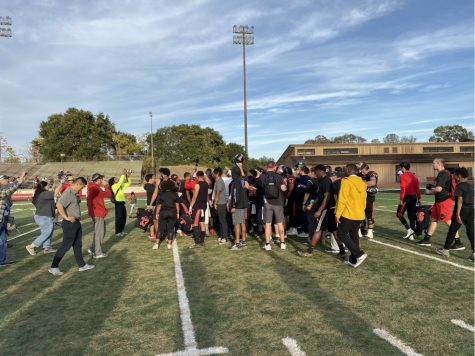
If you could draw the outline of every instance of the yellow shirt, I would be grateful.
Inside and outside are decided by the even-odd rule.
[[[343,217],[347,219],[360,221],[365,219],[365,211],[367,194],[366,192],[367,186],[361,178],[355,175],[351,175],[351,176],[343,178],[341,182],[341,187],[338,196],[335,213],[337,218]]]
[[[126,181],[126,176],[122,174],[118,182],[112,185],[111,189],[113,193],[117,202],[126,202],[127,200],[124,194],[124,189],[130,186],[131,184],[131,179],[129,176]]]

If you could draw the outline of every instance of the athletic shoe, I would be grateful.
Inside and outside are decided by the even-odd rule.
[[[241,240],[240,244],[242,248],[243,247],[247,247],[247,244],[245,240]]]
[[[5,262],[0,263],[0,266],[7,266],[15,263],[14,261],[8,260],[3,261]]]
[[[374,235],[373,234],[373,229],[368,229],[368,231],[366,235],[367,238],[369,239],[373,239]]]
[[[346,264],[351,267],[356,268],[361,265],[368,256],[365,252],[363,255],[358,258],[357,259],[356,263],[352,263],[348,260],[344,262]]]
[[[121,233],[118,233],[114,235],[116,236],[114,237],[119,238],[123,236]]]
[[[280,234],[274,234],[273,238],[278,240],[279,238],[280,240]]]
[[[418,245],[423,246],[429,247],[431,246],[431,242],[430,237],[423,237],[425,238],[417,242]]]
[[[325,252],[333,254],[339,254],[340,252],[339,250],[331,249],[326,249]]]
[[[33,256],[33,255],[37,255],[36,254],[34,247],[32,247],[29,245],[25,246],[25,247],[29,254]]]
[[[237,251],[235,250],[241,250],[242,247],[241,244],[234,244],[231,248],[231,250]]]
[[[408,229],[406,235],[402,238],[405,239],[411,239],[412,237],[412,240],[415,233],[412,229]]]
[[[270,244],[265,243],[263,247],[264,250],[267,251],[271,251],[272,249]]]
[[[312,253],[308,251],[299,251],[297,252],[300,257],[311,257],[312,255]]]
[[[446,257],[450,257],[450,251],[445,249],[442,247],[434,249],[434,252],[442,256]]]
[[[55,253],[57,250],[53,248],[48,248],[50,249],[44,249],[43,252],[45,254]]]
[[[459,241],[461,240],[456,239],[455,240],[451,247],[450,246],[450,250],[455,251],[461,250],[465,250],[465,246]]]
[[[216,233],[214,229],[210,229],[212,230],[209,230],[209,235],[216,235]]]
[[[50,268],[49,267],[48,272],[55,276],[60,276],[64,274],[64,272],[63,272],[58,268]]]
[[[297,237],[303,238],[307,238],[309,237],[308,233],[302,232],[298,234]]]
[[[190,246],[189,245],[189,249],[194,249],[203,247],[203,245],[201,244],[194,244]]]
[[[94,255],[93,258],[95,259],[106,258],[108,255],[106,253],[102,253],[99,255]]]
[[[285,250],[286,248],[286,243],[281,243],[280,245],[280,249]]]
[[[79,271],[85,271],[90,270],[95,268],[95,265],[93,265],[85,264],[84,266],[79,268]]]
[[[475,253],[472,253],[467,259],[471,260],[473,263],[475,260]]]
[[[89,254],[94,255],[94,252],[89,248],[88,247],[87,251]]]
[[[361,238],[363,237],[363,235],[361,231],[361,229],[359,229],[358,232],[358,237]]]
[[[296,228],[294,227],[291,228],[286,231],[287,236],[288,235],[292,235],[293,236],[298,234],[298,232]]]
[[[167,241],[167,249],[170,249],[168,250],[172,249],[172,243],[168,243]]]
[[[121,232],[121,234],[120,232],[121,236],[125,236],[129,234],[126,232]]]
[[[159,248],[159,244],[158,243],[154,243],[152,247],[153,250],[157,250]]]

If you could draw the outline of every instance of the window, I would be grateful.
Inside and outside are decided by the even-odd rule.
[[[392,147],[392,153],[398,153],[398,148],[396,147]]]
[[[460,148],[460,152],[474,152],[474,146],[461,146]]]
[[[448,146],[429,146],[427,147],[423,147],[423,153],[429,153],[446,152],[454,152],[454,147]]]
[[[297,149],[297,156],[304,156],[311,155],[315,155],[315,149]]]
[[[389,147],[384,147],[384,153],[390,153],[390,151]]]
[[[333,148],[329,149],[323,149],[323,154],[326,155],[331,155],[350,154],[358,154],[358,148]]]

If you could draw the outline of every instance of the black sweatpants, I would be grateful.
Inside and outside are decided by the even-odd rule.
[[[416,229],[416,219],[417,199],[417,195],[405,195],[403,200],[404,204],[401,211],[398,211],[398,216],[400,221],[406,229],[412,229],[414,232]],[[403,215],[406,211],[409,219],[409,225],[407,221]]]
[[[465,225],[466,229],[467,236],[470,242],[473,252],[475,252],[474,247],[474,210],[473,206],[471,207],[462,207],[460,215],[463,225]],[[451,224],[448,231],[444,247],[444,249],[449,249],[453,243],[457,232],[462,225],[457,222],[456,211],[454,208],[452,217]]]
[[[228,217],[227,215],[229,214],[227,210],[226,204],[218,204],[217,207],[217,216],[218,214],[220,228],[219,237],[228,240],[230,235],[229,232],[230,232],[228,222]]]
[[[125,206],[125,202],[116,202],[115,205],[115,234],[118,234],[123,232],[125,227],[127,215],[127,212]]]
[[[75,255],[76,262],[79,267],[83,267],[85,264],[82,254],[82,229],[80,221],[77,220],[73,223],[63,220],[61,224],[63,232],[63,241],[61,245],[56,252],[52,263],[51,268],[58,268],[61,261],[67,251],[72,247]]]
[[[341,216],[337,234],[339,238],[346,246],[350,250],[351,254],[348,260],[352,263],[356,263],[356,259],[362,256],[364,253],[359,247],[359,241],[358,232],[359,228],[363,221],[359,220],[352,220],[342,217]]]
[[[159,235],[160,239],[164,239],[166,236],[169,241],[173,240],[175,233],[175,226],[177,219],[177,213],[175,209],[161,209],[159,216]]]
[[[365,212],[365,219],[362,223],[361,228],[362,235],[365,236],[368,234],[369,225],[374,225],[375,221],[374,220],[374,206],[376,198],[376,196],[374,195],[367,195],[366,205]]]

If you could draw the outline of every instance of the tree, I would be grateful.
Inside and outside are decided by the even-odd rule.
[[[412,136],[403,136],[400,138],[400,142],[403,143],[413,143],[417,141],[416,137]]]
[[[144,142],[137,140],[137,137],[131,134],[122,132],[118,132],[118,133],[114,135],[113,139],[114,143],[114,151],[115,155],[129,155],[127,156],[136,155],[144,155]]]
[[[334,137],[333,140],[334,143],[349,144],[354,144],[365,143],[367,140],[361,136],[359,136],[352,134],[345,134],[341,136]]]
[[[385,138],[383,138],[383,142],[386,143],[396,143],[400,142],[400,139],[398,135],[394,133],[389,133],[391,134],[387,134]]]
[[[328,139],[326,136],[322,135],[317,135],[314,139],[315,143],[320,144],[332,143],[332,140]]]
[[[110,121],[109,117],[101,113],[95,116],[90,112],[74,108],[70,108],[64,113],[50,115],[47,120],[40,123],[39,137],[41,140],[40,152],[46,160],[51,160],[56,161],[60,160],[61,154],[65,154],[66,157],[81,160],[88,160],[110,154],[114,149],[114,143],[113,139],[115,132],[114,124]]]
[[[16,154],[13,148],[9,146],[5,149],[7,157],[4,161],[6,163],[20,164],[20,159]]]
[[[379,139],[372,139],[371,142],[373,144],[377,144],[381,143]]]
[[[8,147],[7,138],[1,135],[0,136],[0,164],[2,161],[2,159],[4,152],[5,154]]]
[[[308,140],[307,140],[303,143],[306,144],[314,144],[318,143],[313,139],[310,139]]]
[[[462,126],[458,125],[448,125],[446,126],[439,126],[434,129],[434,135],[429,138],[429,142],[461,142],[469,139],[473,136],[473,132],[468,130]]]

